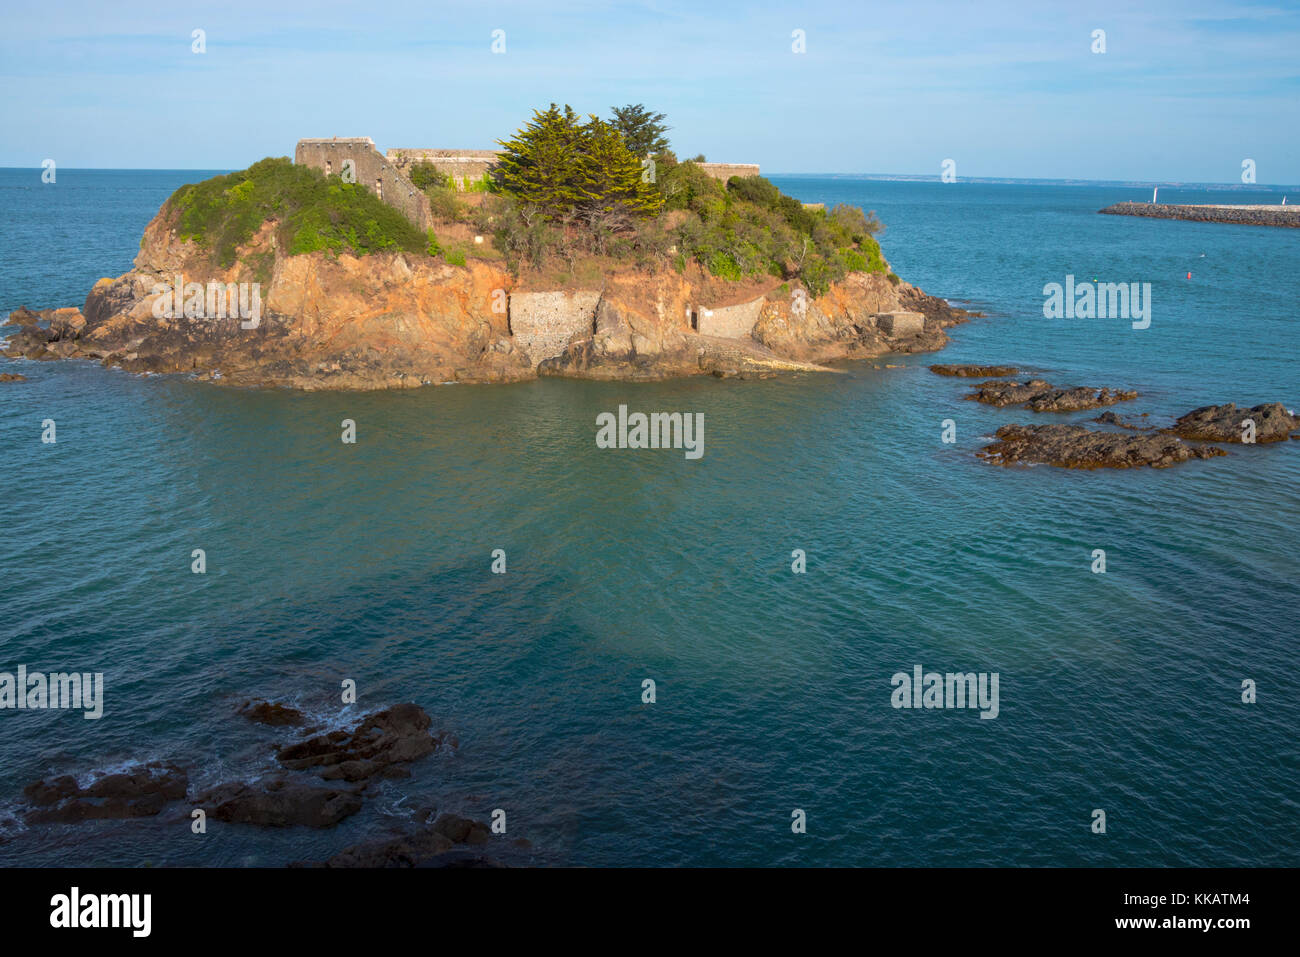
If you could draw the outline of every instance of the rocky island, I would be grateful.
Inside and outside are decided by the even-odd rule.
[[[810,208],[783,194],[752,167],[677,160],[663,136],[662,116],[629,106],[608,121],[551,105],[483,161],[481,178],[465,174],[467,157],[406,150],[380,154],[368,138],[301,141],[295,161],[272,159],[176,191],[147,226],[131,271],[95,283],[81,308],[14,311],[5,355],[30,359],[81,358],[144,373],[182,373],[223,384],[321,389],[401,388],[452,382],[506,382],[546,375],[615,379],[651,379],[685,375],[748,376],[817,369],[837,360],[936,350],[965,313],[901,280],[882,257],[876,237],[882,224],[856,207]]]

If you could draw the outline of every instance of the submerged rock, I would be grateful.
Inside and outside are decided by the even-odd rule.
[[[457,849],[431,857],[417,864],[418,868],[449,868],[494,869],[507,866],[491,858],[467,850]]]
[[[1016,366],[994,365],[959,364],[935,364],[929,366],[930,371],[939,375],[951,377],[974,378],[1004,378],[1019,374],[1019,370]]]
[[[455,844],[446,837],[429,829],[413,835],[350,846],[327,860],[322,866],[332,868],[365,868],[414,867],[420,862],[430,857],[452,850]]]
[[[26,377],[20,374],[6,373],[0,373],[0,383],[9,382],[20,382],[27,381]]]
[[[1111,425],[1126,429],[1138,431],[1154,429],[1151,425],[1141,425],[1125,419],[1112,411],[1106,411],[1092,420],[1099,423]],[[1139,418],[1149,418],[1150,413],[1140,413]]]
[[[285,705],[262,700],[260,701],[247,701],[238,709],[240,714],[257,723],[273,726],[301,725],[305,718],[301,711]]]
[[[432,827],[434,831],[446,837],[454,843],[479,845],[484,844],[490,839],[491,833],[488,827],[479,821],[448,813],[440,816]]]
[[[490,830],[485,824],[453,814],[443,814],[432,826],[423,828],[415,833],[391,839],[368,842],[351,846],[332,857],[321,866],[332,868],[434,867],[456,866],[502,866],[476,852],[455,849],[457,845],[484,846],[491,840]]]
[[[25,817],[28,823],[69,822],[98,819],[123,819],[157,815],[168,802],[184,798],[188,789],[188,775],[184,769],[174,764],[155,762],[97,778],[83,789],[72,775],[57,776],[30,784],[23,790],[23,797],[36,808]]]
[[[997,430],[996,441],[976,453],[990,463],[1001,465],[1040,464],[1079,469],[1152,467],[1163,468],[1193,459],[1202,459],[1225,455],[1224,451],[1212,446],[1193,446],[1183,443],[1178,437],[1164,434],[1131,434],[1090,429],[1072,425],[1007,425]]]

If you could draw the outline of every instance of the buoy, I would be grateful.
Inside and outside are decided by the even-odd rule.
[[[1190,271],[1186,274],[1186,278],[1190,280],[1191,276],[1191,272]]]

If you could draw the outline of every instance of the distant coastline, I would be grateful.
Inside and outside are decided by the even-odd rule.
[[[1150,189],[1157,186],[1161,188],[1228,192],[1263,195],[1300,190],[1300,185],[1280,183],[1258,184],[1244,184],[1233,182],[1150,180],[1085,179],[1070,177],[1010,177],[961,175],[952,185],[959,183],[994,185],[1091,186],[1107,186]],[[819,178],[909,182],[940,182],[940,175],[936,173],[890,173],[834,171],[828,172],[795,172],[771,170],[764,175],[781,178]]]
[[[1264,197],[1274,194],[1300,193],[1300,184],[1266,184],[1244,185],[1237,183],[1178,181],[1121,180],[1065,178],[963,176],[951,185],[960,183],[988,185],[1104,187],[1151,189],[1157,186],[1163,189],[1230,193]],[[822,172],[794,172],[774,170],[764,174],[770,178],[783,179],[821,179],[912,183],[941,182],[938,173],[885,173],[844,171]],[[235,167],[212,168],[92,167],[59,167],[60,176],[69,173],[185,173],[204,174],[201,178],[229,174],[239,170]],[[0,166],[0,172],[30,172],[39,176],[40,169],[29,166]]]

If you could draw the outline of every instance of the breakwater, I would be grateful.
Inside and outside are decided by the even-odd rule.
[[[1269,226],[1300,227],[1300,206],[1266,205],[1184,205],[1137,202],[1121,202],[1100,210],[1100,214],[1140,216],[1154,218]]]

